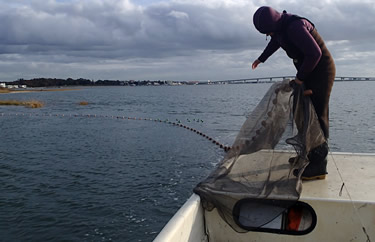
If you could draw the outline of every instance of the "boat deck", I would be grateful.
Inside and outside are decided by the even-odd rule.
[[[327,169],[329,174],[327,175],[326,179],[322,180],[304,181],[301,197],[301,200],[306,200],[323,199],[328,200],[332,199],[341,200],[351,200],[350,199],[357,201],[364,201],[375,202],[375,192],[373,189],[375,186],[375,154],[364,154],[342,153],[334,153],[328,156],[328,162]],[[349,198],[348,191],[350,195]]]
[[[375,154],[331,153],[328,158],[328,174],[325,180],[304,181],[300,200],[312,206],[317,215],[317,225],[311,233],[304,235],[284,235],[259,232],[237,233],[227,224],[221,218],[215,209],[211,212],[203,210],[200,204],[200,197],[194,194],[168,223],[155,240],[156,241],[250,241],[344,241],[375,241],[375,231],[374,227],[375,221]],[[286,157],[291,155],[286,152],[285,152]]]

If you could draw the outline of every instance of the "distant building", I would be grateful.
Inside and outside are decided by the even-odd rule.
[[[185,84],[190,85],[198,85],[199,83],[199,81],[189,81]]]
[[[6,88],[6,84],[4,83],[0,83],[0,87],[2,88]]]
[[[7,88],[12,89],[17,89],[18,87],[18,85],[7,85]]]

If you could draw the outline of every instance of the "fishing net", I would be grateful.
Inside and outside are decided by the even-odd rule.
[[[244,123],[230,150],[212,173],[194,188],[194,192],[200,195],[203,207],[209,211],[216,208],[223,219],[237,232],[248,232],[237,223],[234,218],[236,212],[235,206],[241,201],[249,200],[253,201],[251,206],[256,209],[257,205],[268,206],[267,213],[251,221],[251,227],[255,228],[260,227],[272,221],[298,200],[302,190],[301,176],[304,169],[309,163],[308,152],[326,142],[313,106],[309,97],[303,95],[303,87],[287,80],[273,84],[263,98]]]

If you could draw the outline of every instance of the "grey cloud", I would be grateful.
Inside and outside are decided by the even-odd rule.
[[[251,1],[247,2],[224,4],[227,0],[221,0],[222,4],[211,4],[207,1],[166,1],[140,6],[125,0],[117,0],[47,1],[37,0],[29,1],[15,0],[11,2],[0,0],[1,7],[0,14],[0,69],[5,70],[14,70],[9,65],[20,66],[22,76],[31,73],[57,75],[92,75],[101,78],[118,78],[122,76],[145,77],[158,76],[178,79],[183,70],[189,70],[188,79],[231,79],[236,77],[276,75],[280,73],[294,74],[290,62],[281,51],[268,60],[259,70],[250,72],[249,65],[261,52],[266,45],[265,36],[257,32],[252,24],[252,15],[256,8]],[[338,64],[347,67],[347,58],[354,58],[353,52],[364,53],[366,62],[374,61],[374,20],[375,10],[369,2],[357,3],[349,1],[307,1],[302,5],[296,2],[268,0],[265,4],[310,18],[328,43],[334,43],[328,47],[337,59]],[[0,79],[10,77],[4,72]]]
[[[195,5],[181,4],[175,3],[152,5],[147,7],[119,8],[118,4],[111,5],[102,0],[102,4],[85,2],[81,6],[77,7],[74,2],[61,4],[49,1],[42,3],[36,0],[35,4],[20,8],[9,8],[1,12],[0,19],[2,23],[1,31],[5,33],[0,39],[3,52],[7,53],[15,49],[11,47],[19,44],[21,53],[44,52],[48,53],[61,51],[65,52],[67,48],[75,50],[80,49],[89,55],[95,53],[93,57],[99,56],[104,57],[118,57],[117,53],[121,53],[123,58],[139,56],[148,57],[161,57],[169,55],[188,53],[197,49],[242,49],[249,45],[249,31],[243,28],[243,22],[237,21],[237,14],[244,16],[248,13],[240,9],[212,9],[205,7],[199,8]],[[9,50],[4,50],[5,46],[9,46]],[[87,48],[92,49],[86,52]]]
[[[279,5],[276,5],[277,9],[281,11],[284,9],[291,13],[306,17],[315,23],[318,30],[326,40],[360,40],[364,38],[369,38],[373,40],[375,31],[375,22],[373,17],[375,14],[375,9],[371,1],[347,1],[343,0],[335,1],[329,1],[323,0],[319,1],[311,0],[307,0],[303,3],[294,1],[288,2],[281,1]]]

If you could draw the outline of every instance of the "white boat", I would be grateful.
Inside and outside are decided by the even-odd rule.
[[[313,210],[316,220],[304,235],[292,234],[282,234],[254,231],[243,233],[239,233],[232,229],[219,215],[216,209],[207,212],[202,208],[199,195],[193,194],[165,226],[155,239],[154,242],[183,242],[187,241],[194,242],[207,241],[211,242],[220,241],[286,241],[290,242],[299,241],[375,241],[375,189],[375,154],[337,153],[331,153],[328,157],[328,177],[324,180],[304,181],[301,197],[299,201],[308,204]],[[269,225],[274,229],[276,225]]]

